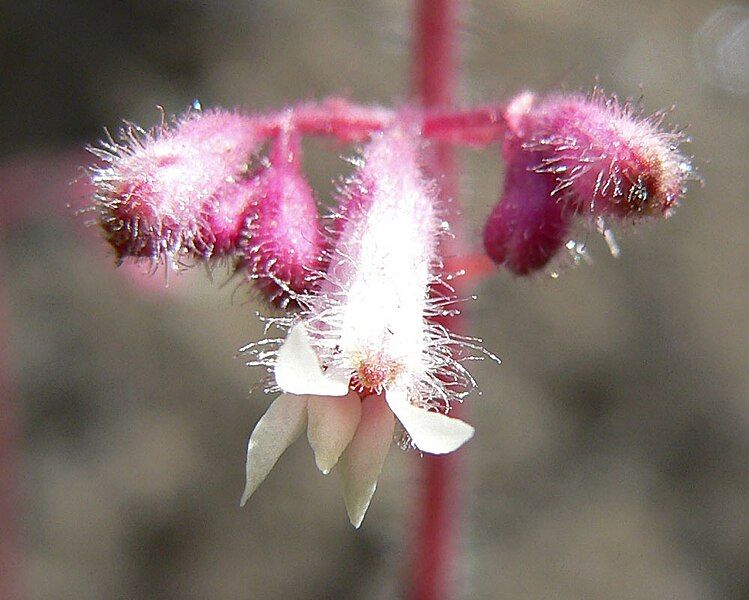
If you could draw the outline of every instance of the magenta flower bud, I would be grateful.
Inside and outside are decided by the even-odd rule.
[[[301,171],[298,148],[300,139],[283,131],[274,143],[269,161],[255,177],[241,185],[251,208],[237,243],[237,250],[241,257],[239,266],[244,270],[271,303],[285,308],[299,293],[311,290],[324,268],[323,254],[325,247],[325,239],[320,228],[317,204],[311,187]]]
[[[676,132],[664,132],[658,128],[663,115],[645,118],[635,113],[629,104],[622,105],[596,91],[590,98],[579,95],[556,95],[540,100],[528,93],[521,94],[509,104],[505,114],[506,128],[503,154],[507,167],[503,198],[493,211],[485,227],[484,240],[488,256],[518,274],[525,274],[542,268],[567,241],[566,237],[576,217],[610,235],[605,220],[624,220],[635,222],[647,217],[668,216],[685,191],[686,181],[693,176],[690,161],[677,148],[683,137]]]
[[[553,176],[534,172],[532,163],[533,155],[519,147],[522,143],[517,139],[508,139],[505,143],[505,157],[512,156],[513,161],[508,160],[505,178],[503,198],[493,209],[485,226],[484,241],[486,252],[493,261],[504,265],[515,274],[526,275],[543,267],[558,251],[566,240],[570,224],[569,211],[561,200],[553,197],[552,192],[556,184]]]
[[[255,118],[219,110],[202,112],[192,110],[168,125],[163,124],[149,131],[128,124],[121,132],[119,140],[110,139],[90,151],[108,164],[91,169],[100,224],[120,263],[126,257],[148,260],[155,264],[163,262],[176,266],[185,258],[209,258],[213,256],[218,237],[219,246],[225,245],[224,230],[232,228],[228,225],[214,232],[210,224],[213,217],[220,222],[220,217],[215,214],[226,194],[234,191],[233,182],[245,177],[251,156],[262,141]],[[221,215],[227,216],[228,206]]]

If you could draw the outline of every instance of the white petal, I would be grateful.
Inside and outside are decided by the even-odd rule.
[[[470,425],[456,418],[449,417],[443,414],[415,406],[409,402],[406,392],[399,387],[386,391],[386,399],[388,404],[411,437],[415,446],[423,452],[434,454],[444,454],[456,450],[472,437],[475,429]]]
[[[276,383],[284,392],[292,394],[308,394],[326,396],[343,396],[348,394],[350,377],[345,374],[337,373],[326,374],[322,371],[316,354],[310,342],[309,337],[303,324],[298,322],[290,330],[285,340],[279,349],[274,371]]]
[[[392,441],[395,424],[393,414],[383,399],[377,396],[368,396],[361,404],[361,419],[356,433],[339,461],[338,470],[342,479],[345,503],[352,526],[358,528],[362,522],[376,488],[378,478]]]
[[[344,397],[316,396],[310,396],[308,400],[308,424],[307,433],[310,444],[315,454],[316,464],[325,475],[334,467],[343,452],[355,434],[361,415],[361,401],[359,396],[355,391],[351,391]]]
[[[307,400],[298,396],[283,394],[274,401],[257,424],[250,437],[247,451],[246,474],[246,485],[240,503],[242,507],[266,477],[281,455],[302,433],[306,424],[307,412]]]

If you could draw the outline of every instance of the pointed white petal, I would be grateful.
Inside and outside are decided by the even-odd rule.
[[[247,451],[246,474],[246,485],[240,503],[242,507],[266,477],[281,455],[302,433],[306,424],[307,412],[307,398],[284,394],[274,401],[257,424],[250,437]]]
[[[316,396],[310,396],[308,402],[308,424],[307,433],[310,445],[315,453],[316,464],[323,474],[328,474],[338,461],[341,455],[355,434],[361,415],[361,401],[359,396],[355,391],[351,391],[344,397]]]
[[[339,461],[338,470],[341,476],[346,507],[352,525],[358,529],[362,522],[376,488],[378,478],[392,441],[395,423],[392,411],[388,407],[382,397],[368,396],[361,404],[361,419],[356,433]]]
[[[475,429],[470,425],[456,418],[449,417],[443,414],[415,406],[409,402],[405,390],[397,388],[386,391],[386,399],[389,406],[411,437],[415,446],[423,452],[434,454],[444,454],[456,450],[472,437]]]
[[[299,322],[290,329],[286,338],[279,349],[274,371],[276,383],[284,392],[297,395],[308,394],[326,396],[343,396],[348,393],[350,376],[340,373],[323,374],[316,354],[310,342],[309,337],[303,324]]]

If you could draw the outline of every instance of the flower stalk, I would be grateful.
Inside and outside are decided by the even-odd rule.
[[[459,452],[441,456],[423,456],[419,463],[421,489],[417,493],[414,536],[411,542],[411,559],[406,579],[406,590],[410,600],[437,600],[453,598],[457,577],[457,550],[460,534],[461,477],[465,458]],[[454,0],[417,0],[415,5],[416,35],[413,51],[415,90],[423,106],[429,108],[447,109],[452,107],[458,80],[459,47],[457,34],[458,2]],[[432,169],[442,177],[441,198],[450,211],[449,217],[457,234],[448,247],[443,244],[443,253],[447,256],[460,256],[465,253],[461,243],[459,216],[456,204],[457,182],[454,151],[450,144],[438,143],[434,151]],[[470,119],[462,115],[442,121],[440,128],[436,122],[426,131],[467,131],[481,128],[465,127],[478,119]],[[448,329],[459,333],[468,330],[465,314],[443,317],[442,324]],[[488,129],[502,130],[502,119],[489,118]],[[466,296],[463,284],[459,278],[455,283],[457,297]],[[460,415],[465,418],[466,408],[461,405]]]

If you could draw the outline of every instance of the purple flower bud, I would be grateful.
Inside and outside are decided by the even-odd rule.
[[[537,170],[554,174],[557,181],[553,194],[566,196],[580,214],[588,212],[597,216],[631,217],[660,216],[668,213],[685,191],[685,182],[692,172],[690,161],[677,150],[684,137],[673,131],[661,131],[659,127],[666,113],[661,112],[651,117],[644,117],[629,103],[620,104],[616,98],[604,96],[599,90],[589,98],[578,96],[551,96],[532,110],[531,124],[534,130],[524,146],[541,156],[541,165]]]

